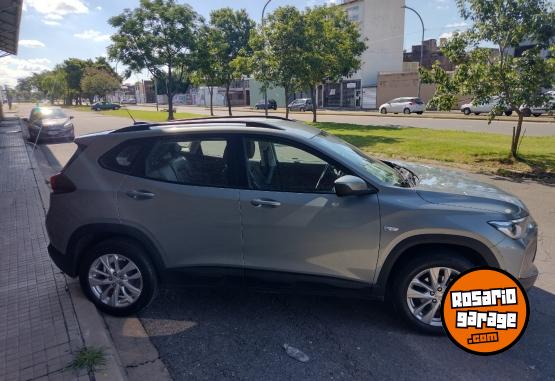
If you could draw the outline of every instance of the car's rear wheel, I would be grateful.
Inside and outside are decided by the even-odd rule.
[[[480,115],[480,112],[475,112],[473,113],[477,116]]]
[[[391,301],[395,309],[408,324],[426,333],[439,334],[443,332],[441,317],[441,305],[446,288],[459,274],[472,267],[472,263],[451,250],[440,250],[435,253],[422,256],[408,262],[402,266],[391,284]]]
[[[388,112],[386,107],[382,107],[380,110],[380,113],[385,115]]]
[[[411,110],[409,108],[405,108],[403,112],[405,112],[403,113],[407,115],[411,114]]]
[[[471,114],[471,110],[469,108],[465,108],[463,111],[464,115],[468,115],[467,116]]]
[[[504,112],[505,116],[511,116],[513,112],[511,111],[513,110],[507,110]]]
[[[419,115],[422,115],[424,113],[421,111],[416,113]]]
[[[526,108],[522,110],[522,113],[524,117],[530,117],[532,114],[531,110],[528,108]]]
[[[301,112],[305,112],[307,110],[303,107],[302,107],[298,110]]]
[[[543,114],[538,113],[534,113],[533,116],[535,117],[539,117]]]
[[[143,248],[135,242],[125,239],[111,239],[102,242],[92,248],[86,255],[80,266],[79,276],[82,289],[88,298],[103,312],[117,316],[124,316],[135,313],[146,307],[153,299],[157,291],[158,281],[154,267],[148,258]]]

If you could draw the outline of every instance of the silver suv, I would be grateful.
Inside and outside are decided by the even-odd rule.
[[[424,166],[411,166],[372,159],[353,146],[321,130],[294,121],[277,118],[242,117],[188,120],[157,124],[137,124],[127,128],[76,138],[78,149],[62,172],[51,179],[51,201],[46,223],[50,239],[49,254],[61,270],[73,277],[79,276],[83,290],[99,309],[113,315],[128,315],[146,307],[154,297],[160,283],[185,282],[189,284],[245,285],[254,289],[337,293],[391,300],[398,314],[415,326],[430,332],[441,331],[440,305],[445,288],[460,271],[484,265],[505,269],[530,288],[538,277],[534,261],[538,230],[522,201],[493,187],[472,181],[460,174]]]

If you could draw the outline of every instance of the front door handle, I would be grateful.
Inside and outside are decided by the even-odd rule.
[[[253,199],[252,201],[251,199],[251,204],[256,207],[261,207],[276,208],[282,205],[279,201],[278,201],[266,199]]]
[[[130,191],[126,192],[126,195],[131,198],[135,200],[144,200],[153,199],[155,196],[155,194],[151,192],[143,190],[132,190],[134,191]]]

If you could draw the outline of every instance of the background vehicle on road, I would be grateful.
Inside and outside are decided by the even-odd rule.
[[[277,102],[273,99],[269,99],[268,102],[267,106],[269,110],[270,109],[277,110]],[[255,109],[259,110],[260,109],[265,109],[266,107],[265,101],[263,100],[261,100],[257,102],[255,106]]]
[[[530,106],[524,105],[519,108],[524,114],[524,116],[528,117],[532,116],[538,117],[544,114],[547,114],[551,112],[555,111],[555,91],[549,91],[545,94],[550,98],[544,105],[540,106]]]
[[[299,111],[303,112],[308,111],[312,111],[313,107],[312,104],[312,100],[309,98],[302,98],[294,100],[293,101],[289,103],[288,107],[290,111]]]
[[[97,102],[90,106],[93,111],[110,110],[117,110],[121,108],[121,105],[116,103],[108,102]]]
[[[519,279],[527,289],[536,281],[537,269],[534,264],[538,228],[521,200],[496,188],[443,169],[381,161],[368,156],[355,147],[327,133],[307,125],[280,118],[240,117],[232,118],[211,118],[154,124],[143,124],[77,138],[78,150],[61,174],[51,177],[52,192],[46,221],[51,259],[68,275],[78,277],[85,293],[101,310],[114,315],[133,314],[152,302],[159,283],[183,282],[233,285],[237,283],[261,290],[324,292],[368,298],[387,298],[406,321],[427,332],[442,332],[440,310],[444,290],[456,275],[472,267],[488,265],[505,269]]]
[[[483,113],[490,114],[494,108],[498,106],[499,102],[499,97],[492,97],[489,103],[477,104],[474,102],[463,104],[460,109],[465,115],[469,115],[473,113],[478,116]],[[508,116],[512,115],[512,111],[508,107],[504,112],[505,115]]]
[[[58,141],[66,140],[73,141],[75,136],[74,133],[74,126],[72,121],[73,117],[67,115],[60,107],[34,107],[31,112],[29,119],[23,119],[27,124],[31,141],[43,142],[60,140]]]
[[[379,108],[380,114],[387,114],[389,111],[395,114],[402,113],[407,114],[416,113],[421,116],[425,110],[425,105],[423,101],[419,98],[415,97],[404,97],[400,98],[397,98],[383,104]]]
[[[132,98],[126,98],[128,99],[124,99],[120,102],[123,104],[137,104],[137,103],[136,99]]]

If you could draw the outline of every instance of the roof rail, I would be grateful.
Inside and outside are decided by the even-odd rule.
[[[134,125],[118,129],[111,132],[112,133],[134,132],[141,131],[145,131],[149,130],[153,127],[165,127],[191,125],[208,124],[216,122],[224,124],[230,124],[237,123],[237,120],[244,119],[258,118],[261,119],[275,119],[291,121],[290,119],[279,117],[267,117],[269,118],[262,117],[248,116],[244,117],[240,116],[228,116],[224,117],[212,117],[200,118],[182,119],[164,122],[135,122]],[[256,127],[281,130],[282,128],[273,125],[269,123],[265,123],[262,121],[245,121],[245,125],[248,127]]]

